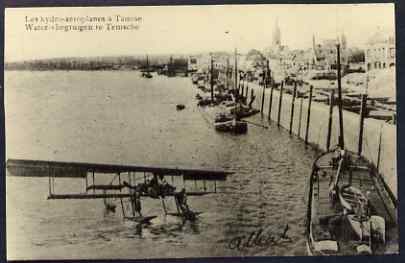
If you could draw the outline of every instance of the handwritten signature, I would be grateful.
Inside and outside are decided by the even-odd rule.
[[[287,237],[288,223],[284,229],[283,233],[277,234],[269,232],[271,231],[266,231],[262,228],[255,230],[251,232],[246,235],[237,236],[231,239],[228,243],[228,248],[234,250],[238,250],[240,251],[244,249],[248,249],[256,247],[266,247],[292,241],[290,237]]]

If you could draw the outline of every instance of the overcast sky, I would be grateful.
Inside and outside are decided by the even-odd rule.
[[[49,8],[28,8],[6,9],[5,26],[5,61],[13,61],[29,59],[71,56],[99,56],[167,53],[172,54],[219,50],[231,50],[236,47],[244,53],[251,48],[262,49],[271,45],[274,26],[277,18],[280,27],[282,44],[287,45],[291,48],[307,48],[311,46],[313,33],[319,39],[334,38],[343,31],[346,35],[349,46],[361,46],[378,27],[388,31],[395,32],[394,4],[359,4],[357,5],[259,5],[203,6],[149,7],[101,7]],[[113,16],[115,15],[130,16],[139,16],[143,18],[139,30],[115,32],[27,32],[25,28],[25,16]]]

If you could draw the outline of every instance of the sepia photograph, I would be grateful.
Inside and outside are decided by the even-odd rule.
[[[393,3],[373,4],[285,4],[67,7],[6,8],[4,20],[4,95],[6,150],[6,244],[7,260],[109,259],[145,259],[233,257],[390,255],[399,253],[397,150],[397,116],[395,10]]]

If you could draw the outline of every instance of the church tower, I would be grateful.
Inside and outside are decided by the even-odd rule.
[[[274,26],[273,35],[273,44],[272,42],[273,47],[280,47],[281,45],[281,34],[280,29],[278,23],[278,19],[276,19],[275,28]]]
[[[313,34],[312,39],[312,59],[311,61],[312,65],[315,65],[317,58],[317,50],[316,45],[315,34]]]

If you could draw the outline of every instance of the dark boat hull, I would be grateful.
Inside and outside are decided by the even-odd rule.
[[[158,216],[144,216],[146,217],[139,216],[136,216],[132,217],[125,217],[125,219],[131,221],[139,223],[150,223],[151,220],[157,217]]]
[[[306,227],[307,255],[319,256],[324,255],[354,255],[369,254],[378,255],[398,253],[398,229],[397,220],[393,215],[396,208],[386,191],[379,181],[375,172],[362,158],[354,157],[355,155],[350,153],[351,163],[346,163],[337,159],[332,151],[321,155],[315,160],[311,175],[308,181]],[[362,198],[367,199],[367,208],[364,219],[359,219],[358,215],[359,207],[354,205],[347,193],[352,193],[358,201]],[[337,187],[331,187],[335,181]],[[340,174],[341,177],[333,177]]]
[[[215,128],[217,131],[224,132],[228,132],[236,134],[242,134],[247,133],[248,128],[247,127],[247,123],[242,121],[236,121],[230,120],[232,121],[219,122],[215,123]]]

